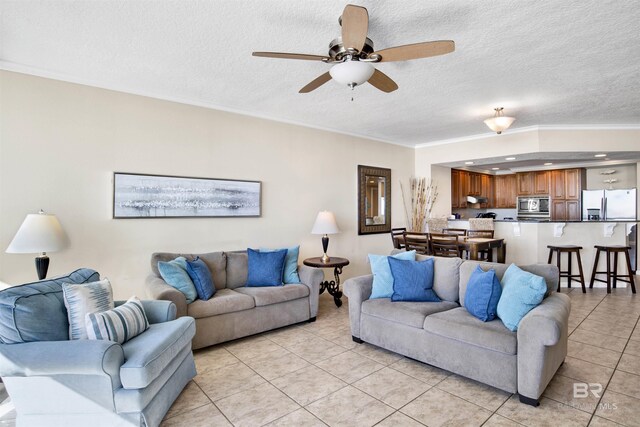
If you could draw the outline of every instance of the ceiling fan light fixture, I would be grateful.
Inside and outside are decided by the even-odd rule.
[[[494,117],[484,120],[484,122],[490,129],[500,135],[504,130],[508,129],[515,120],[514,117],[503,116],[503,110],[502,106],[497,108],[494,108],[495,112]]]
[[[333,80],[343,85],[354,86],[361,85],[370,79],[376,69],[370,63],[353,60],[347,60],[347,61],[333,65],[329,72]]]

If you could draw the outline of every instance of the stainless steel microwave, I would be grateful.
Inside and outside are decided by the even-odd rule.
[[[545,195],[543,196],[517,196],[517,214],[519,218],[550,218],[550,200],[549,196]]]

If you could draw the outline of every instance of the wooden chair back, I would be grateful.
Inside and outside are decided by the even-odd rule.
[[[465,229],[451,228],[445,228],[442,230],[442,234],[448,234],[452,235],[465,236],[467,235],[467,230]]]
[[[431,249],[434,256],[445,257],[454,257],[461,258],[461,252],[459,247],[456,242],[450,243],[444,240],[432,240],[431,245]]]
[[[470,237],[489,238],[493,238],[494,236],[494,230],[468,230],[467,232],[467,236]]]
[[[404,233],[406,233],[406,229],[407,228],[404,227],[400,228],[392,228],[391,231],[391,236],[393,245],[395,249],[401,249],[405,248],[404,237]]]
[[[405,232],[404,234],[405,248],[407,251],[416,250],[416,253],[426,255],[430,255],[428,233],[409,233]]]

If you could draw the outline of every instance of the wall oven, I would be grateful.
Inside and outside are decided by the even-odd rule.
[[[517,215],[518,219],[545,220],[550,220],[550,197],[546,195],[544,196],[517,196]]]

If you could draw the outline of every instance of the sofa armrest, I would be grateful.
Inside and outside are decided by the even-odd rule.
[[[72,340],[68,341],[48,341],[0,345],[0,377],[21,377],[59,375],[109,375],[114,388],[121,387],[120,376],[120,369],[124,361],[124,350],[118,343],[104,340]]]
[[[373,275],[366,275],[348,279],[344,284],[344,292],[348,298],[349,306],[349,313],[352,336],[360,339],[360,326],[361,306],[363,302],[369,299],[372,291]]]
[[[162,323],[176,319],[176,307],[173,302],[164,300],[141,300],[146,316],[150,324]],[[114,305],[117,307],[127,302],[123,300],[121,301],[114,301]]]
[[[147,295],[150,299],[172,301],[176,307],[176,317],[187,316],[187,304],[185,295],[181,292],[166,283],[161,277],[151,274],[146,278],[145,287]]]
[[[324,272],[320,269],[311,267],[304,265],[298,265],[298,274],[302,283],[309,287],[310,318],[315,318],[317,315],[319,300],[319,291],[321,282],[324,281]]]
[[[533,399],[538,399],[565,358],[567,353],[568,329],[568,322],[571,305],[570,298],[566,295],[555,292],[543,300],[541,304],[529,312],[520,322],[517,333],[518,375],[518,391],[520,395]]]

